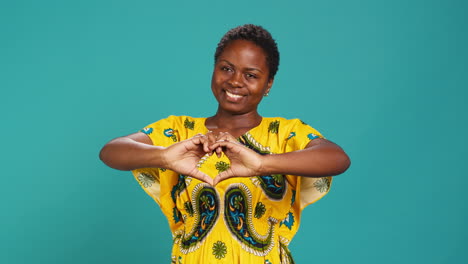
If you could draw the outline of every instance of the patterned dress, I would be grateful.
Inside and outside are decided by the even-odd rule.
[[[132,171],[141,186],[159,205],[168,220],[173,237],[172,263],[275,263],[294,263],[288,246],[298,229],[302,210],[308,205],[323,197],[329,190],[332,177],[315,178],[301,177],[290,175],[275,175],[231,178],[221,182],[214,187],[197,179],[176,173],[170,170],[154,168],[145,168]],[[263,118],[262,123],[238,138],[241,143],[262,155],[282,153],[303,149],[311,140],[321,137],[320,133],[298,119],[270,118]],[[205,118],[195,118],[187,116],[170,116],[145,127],[142,131],[150,137],[154,145],[167,146],[192,137],[199,133],[205,134],[209,131],[205,126]],[[219,158],[215,155],[207,156],[199,161],[200,170],[213,177],[230,167],[229,161],[225,155]]]

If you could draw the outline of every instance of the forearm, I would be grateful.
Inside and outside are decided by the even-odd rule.
[[[121,137],[123,138],[116,138],[105,145],[100,152],[100,159],[107,165],[112,168],[120,170],[130,170],[148,167],[163,167],[164,163],[163,152],[165,148],[138,142],[129,138]]]
[[[321,144],[297,151],[281,154],[264,155],[263,160],[260,170],[261,175],[282,174],[288,174],[309,177],[320,177],[337,175],[343,173],[349,167],[350,163],[349,157],[346,154],[340,147],[330,142],[330,143]]]

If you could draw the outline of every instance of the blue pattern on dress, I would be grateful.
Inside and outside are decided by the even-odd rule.
[[[152,133],[153,132],[153,128],[149,127],[150,128],[145,128],[139,131],[142,132],[148,135]]]
[[[311,140],[315,139],[319,137],[318,135],[311,133],[306,136]]]
[[[284,225],[290,229],[291,231],[291,229],[294,224],[294,214],[293,216],[292,212],[289,212],[284,220],[280,222],[280,228],[283,224]]]

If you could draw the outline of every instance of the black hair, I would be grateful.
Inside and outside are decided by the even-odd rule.
[[[269,70],[269,79],[273,79],[278,69],[279,63],[279,53],[276,41],[272,37],[270,33],[265,29],[263,27],[251,24],[244,24],[246,25],[239,26],[228,31],[221,39],[217,46],[214,57],[216,63],[219,57],[229,43],[235,40],[245,40],[250,41],[254,43],[263,49],[267,56],[266,57],[267,63]]]

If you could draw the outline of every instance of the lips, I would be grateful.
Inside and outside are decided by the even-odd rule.
[[[245,95],[238,94],[231,92],[227,90],[223,90],[225,91],[227,101],[235,103],[240,103],[238,102],[242,101],[245,96]]]
[[[234,98],[242,98],[243,96],[244,95],[235,94],[228,91],[226,91],[226,93],[229,97]]]

